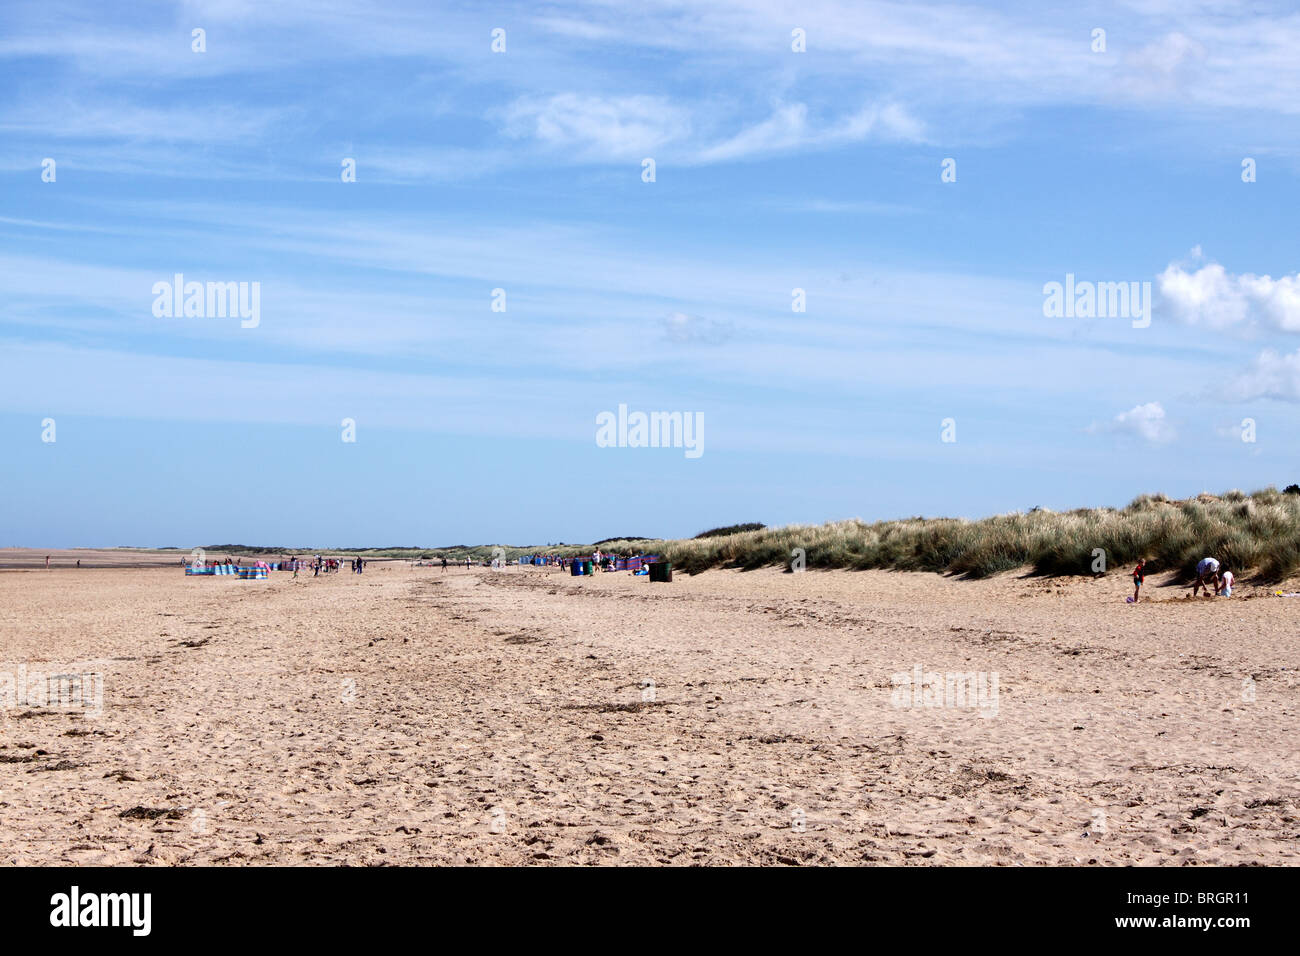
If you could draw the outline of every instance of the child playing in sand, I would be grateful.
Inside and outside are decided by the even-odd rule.
[[[1135,588],[1134,595],[1130,602],[1135,603],[1139,602],[1140,589],[1144,581],[1146,559],[1140,559],[1133,572]]]
[[[1221,573],[1220,580],[1220,587],[1217,593],[1223,596],[1231,596],[1231,591],[1234,580],[1234,576],[1228,568],[1224,566]]]

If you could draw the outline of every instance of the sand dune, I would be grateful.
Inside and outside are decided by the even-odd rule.
[[[1181,601],[1182,588],[1148,587],[1151,603],[1126,605],[1127,579],[1053,581],[1010,574],[977,583],[895,572],[712,572],[659,585],[621,573],[582,579],[539,569],[438,569],[374,562],[366,573],[253,581],[184,577],[177,568],[0,573],[0,671],[103,674],[102,714],[25,704],[0,710],[0,861],[11,864],[823,863],[954,864],[1223,864],[1296,862],[1300,818],[1293,733],[1300,708],[1295,649],[1300,603],[1245,586],[1233,600]],[[997,706],[901,706],[893,677],[919,671],[996,678]]]

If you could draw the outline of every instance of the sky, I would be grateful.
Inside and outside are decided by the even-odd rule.
[[[679,537],[733,522],[804,523],[1123,505],[1141,492],[1186,495],[1300,482],[1300,229],[1300,11],[1273,3],[972,4],[733,0],[538,3],[144,2],[125,5],[6,0],[0,18],[0,546],[418,546],[584,542],[624,535]],[[677,413],[699,426],[696,451],[598,439],[598,420],[624,413]],[[1052,284],[1138,292],[1099,309],[1049,307]],[[246,295],[244,313],[226,312],[206,294],[231,282]],[[189,312],[173,310],[175,276],[200,285]]]

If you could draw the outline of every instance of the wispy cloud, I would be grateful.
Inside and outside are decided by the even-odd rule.
[[[684,139],[692,129],[688,111],[661,97],[640,95],[616,97],[564,93],[546,97],[526,96],[515,101],[505,113],[505,133],[516,138],[530,138],[549,149],[565,151],[577,158],[592,160],[638,160],[658,148]]]
[[[838,200],[819,198],[772,200],[770,203],[773,207],[793,211],[829,214],[894,215],[903,215],[917,213],[917,208],[906,204],[872,200]]]
[[[664,321],[665,334],[670,341],[685,344],[718,344],[725,341],[734,334],[734,328],[731,323],[708,319],[682,312],[673,312]]]
[[[757,158],[773,154],[798,150],[824,148],[876,138],[888,141],[919,142],[923,140],[923,124],[897,104],[868,107],[854,114],[821,124],[810,121],[808,107],[800,102],[778,107],[771,116],[723,141],[700,149],[694,156],[695,162],[710,163]]]
[[[0,131],[65,140],[103,140],[198,144],[209,143],[230,144],[258,139],[285,121],[285,111],[270,108],[242,107],[222,103],[205,105],[192,102],[176,106],[145,106],[127,101],[101,101],[92,103],[51,100],[11,110],[0,119]]]
[[[573,92],[544,97],[527,96],[515,101],[506,112],[504,132],[515,139],[528,139],[548,150],[582,161],[635,161],[667,148],[678,160],[693,164],[710,164],[753,159],[786,152],[826,148],[873,138],[893,142],[922,142],[925,126],[897,103],[865,107],[858,112],[824,120],[811,119],[805,103],[779,104],[768,117],[722,138],[710,140],[706,130],[713,125],[695,118],[706,111],[703,105],[684,106],[659,96],[588,96]]]
[[[1159,109],[1211,108],[1260,110],[1294,114],[1300,107],[1292,93],[1300,76],[1300,62],[1287,52],[1300,45],[1300,17],[1284,4],[1262,4],[1227,18],[1219,5],[1128,4],[1091,10],[1091,18],[1073,18],[1066,24],[1049,6],[963,7],[950,4],[894,2],[837,3],[772,0],[759,4],[726,0],[684,6],[672,0],[648,0],[631,11],[591,0],[570,13],[562,25],[540,20],[538,25],[575,35],[575,21],[605,44],[614,36],[626,45],[673,50],[686,57],[695,51],[742,51],[767,63],[789,52],[789,33],[795,25],[807,31],[806,68],[822,79],[860,77],[864,70],[887,69],[896,89],[919,101],[995,102],[1013,106],[1031,106],[1053,101]],[[1107,52],[1095,53],[1090,46],[1093,27],[1107,30]],[[938,70],[949,80],[939,88],[930,81]]]

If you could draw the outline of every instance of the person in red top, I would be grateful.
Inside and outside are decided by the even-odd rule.
[[[1145,559],[1140,559],[1133,572],[1135,588],[1134,595],[1132,599],[1133,604],[1139,602],[1140,589],[1143,583],[1145,574]]]

